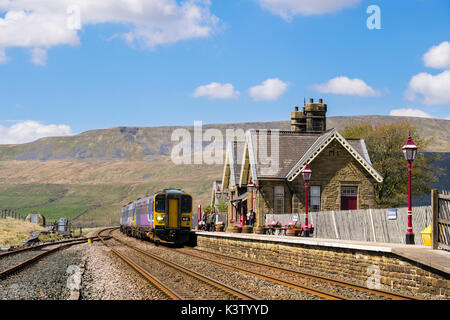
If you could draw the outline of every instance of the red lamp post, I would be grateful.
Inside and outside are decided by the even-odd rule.
[[[406,244],[413,244],[415,243],[414,239],[414,235],[412,225],[412,203],[411,180],[411,174],[412,162],[415,160],[417,152],[417,148],[416,144],[412,140],[410,132],[408,139],[404,145],[402,149],[405,159],[408,163],[408,220],[408,224],[406,236]]]
[[[257,187],[254,183],[250,177],[250,180],[247,186],[248,191],[251,192],[252,204],[251,213],[253,216],[252,218],[251,216],[252,222],[253,225],[255,223],[256,213],[255,206],[256,208],[255,198],[256,198],[254,193],[257,188]]]
[[[302,171],[302,175],[303,179],[305,182],[305,222],[303,226],[302,224],[302,227],[304,231],[303,233],[305,237],[309,236],[310,230],[308,222],[308,192],[309,182],[311,177],[312,171],[309,167],[307,163],[305,167]]]

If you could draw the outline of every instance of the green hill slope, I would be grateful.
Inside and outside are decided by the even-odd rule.
[[[198,204],[209,205],[212,182],[222,177],[222,165],[177,165],[172,162],[170,156],[172,146],[171,137],[174,129],[185,128],[193,134],[193,127],[161,127],[129,128],[125,127],[90,131],[75,136],[44,138],[31,143],[19,145],[0,145],[0,209],[14,209],[24,215],[32,210],[38,210],[52,220],[62,217],[67,217],[84,226],[110,225],[117,223],[121,206],[138,198],[168,187],[182,188],[193,195],[195,209]],[[435,138],[426,151],[433,152],[450,152],[450,121],[437,119],[371,116],[360,117],[331,117],[327,119],[327,127],[341,129],[351,121],[369,121],[374,123],[386,121],[399,121],[407,119],[422,130],[422,135]],[[214,127],[225,133],[225,129],[272,129],[289,130],[289,121],[271,122],[207,125],[203,126],[203,131]]]
[[[183,128],[189,131],[192,137],[194,136],[193,127],[119,127],[115,128],[89,131],[77,135],[62,137],[48,137],[29,143],[18,145],[0,145],[0,161],[13,160],[37,160],[41,161],[60,160],[153,160],[160,157],[169,155],[173,145],[171,137],[174,130]],[[357,116],[353,117],[327,117],[327,128],[335,128],[339,130],[352,121],[368,121],[374,123],[389,121],[393,122],[407,120],[422,130],[423,135],[434,139],[427,149],[422,151],[435,152],[441,152],[450,151],[450,121],[441,119],[376,116]],[[224,135],[226,129],[272,129],[289,130],[290,126],[289,121],[263,122],[228,124],[215,124],[203,126],[203,131],[212,128],[221,130]]]

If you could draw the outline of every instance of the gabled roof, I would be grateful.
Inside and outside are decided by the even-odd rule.
[[[346,140],[335,128],[320,134],[292,132],[294,131],[264,130],[251,130],[247,135],[242,161],[243,165],[240,172],[240,176],[239,185],[245,184],[248,179],[248,174],[251,173],[254,181],[261,179],[286,179],[291,182],[298,176],[305,166],[307,162],[309,163],[313,160],[333,141],[337,140],[371,175],[378,182],[382,182],[383,178],[372,166],[364,141],[361,139],[352,139]],[[264,161],[264,157],[270,160],[272,149],[278,150],[279,156],[278,165],[273,166],[273,170],[265,170],[271,165]]]
[[[222,180],[221,182],[222,188],[226,189],[230,186],[232,187],[236,186],[239,181],[240,174],[241,170],[242,162],[241,162],[244,151],[245,141],[234,141],[227,144],[225,162]]]
[[[247,168],[250,167],[254,182],[260,178],[269,179],[285,179],[286,175],[303,155],[323,134],[302,133],[290,131],[268,130],[250,130],[247,135],[244,157],[242,161],[243,165],[241,172],[241,179],[240,184],[246,183],[247,179]],[[279,157],[274,157],[271,152],[275,152],[278,150]],[[271,160],[278,161],[278,163],[271,163]]]
[[[286,177],[288,181],[292,181],[299,175],[306,165],[306,163],[311,163],[320,153],[323,150],[333,141],[337,140],[369,173],[377,182],[382,182],[383,178],[372,165],[363,140],[361,139],[347,140],[335,129],[333,129],[324,136],[317,140],[308,150],[288,173]]]

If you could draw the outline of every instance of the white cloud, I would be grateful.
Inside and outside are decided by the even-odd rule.
[[[287,89],[288,83],[281,80],[277,78],[271,78],[266,80],[260,85],[249,88],[249,93],[253,100],[277,100]]]
[[[327,82],[323,84],[319,84],[312,86],[318,91],[324,93],[328,93],[346,95],[369,96],[377,96],[381,94],[368,85],[362,80],[357,78],[351,79],[345,76],[341,76],[332,79]]]
[[[412,77],[409,83],[408,88],[405,93],[405,98],[412,101],[417,100],[419,95],[423,96],[423,102],[428,105],[445,104],[450,104],[450,70],[446,70],[439,74],[434,75],[427,73],[420,73]]]
[[[199,97],[206,96],[210,98],[217,99],[227,99],[236,98],[240,95],[239,91],[235,91],[233,85],[229,83],[225,84],[217,83],[218,82],[213,82],[207,85],[200,86],[194,91],[193,97]]]
[[[47,56],[47,51],[43,49],[39,48],[35,48],[31,50],[31,60],[33,64],[41,66],[46,66]]]
[[[71,128],[66,125],[56,125],[52,124],[48,125],[45,125],[36,121],[27,120],[25,121],[21,121],[15,124],[10,127],[5,127],[0,125],[0,144],[19,144],[24,143],[31,142],[44,137],[55,136],[61,136],[72,135]]]
[[[274,14],[280,15],[284,19],[289,21],[294,16],[298,14],[305,15],[319,15],[338,11],[342,9],[355,6],[361,2],[361,0],[259,0],[259,2],[262,7],[267,9]]]
[[[119,24],[129,29],[123,33],[115,35],[121,37],[131,44],[137,43],[146,47],[152,48],[159,45],[173,43],[183,40],[208,37],[213,33],[219,19],[210,13],[210,0],[187,0],[179,3],[175,0],[100,0],[96,1],[74,0],[14,0],[0,0],[0,12],[4,12],[4,17],[0,19],[0,51],[10,47],[39,48],[47,50],[53,46],[62,45],[80,45],[78,31],[89,25],[105,23]]]
[[[389,115],[392,116],[400,116],[413,117],[430,118],[434,118],[434,117],[427,113],[421,110],[417,109],[407,108],[403,108],[405,109],[395,109],[391,110]]]
[[[450,68],[450,42],[445,41],[440,44],[431,48],[424,54],[423,59],[425,66],[435,68]]]

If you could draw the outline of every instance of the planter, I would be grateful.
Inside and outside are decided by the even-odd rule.
[[[264,227],[255,227],[254,229],[254,233],[257,234],[264,234],[264,229],[265,231]]]
[[[215,227],[215,231],[218,232],[223,232],[224,228],[224,225],[216,225]]]
[[[253,227],[251,226],[243,226],[242,229],[242,233],[253,233]]]
[[[298,232],[293,229],[287,229],[286,231],[286,235],[289,236],[296,236],[297,233]]]
[[[232,233],[241,233],[242,229],[242,227],[238,226],[233,226],[232,231]]]

